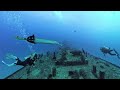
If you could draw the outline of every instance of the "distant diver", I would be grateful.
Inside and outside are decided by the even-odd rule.
[[[104,56],[107,54],[114,56],[117,56],[120,60],[120,57],[118,53],[115,49],[111,49],[105,46],[100,48],[101,52],[105,55]],[[115,51],[114,52],[114,53],[111,52]]]
[[[26,38],[24,38],[17,36],[16,39],[19,40],[25,40],[31,43],[36,44],[53,44],[62,46],[62,44],[60,44],[60,43],[56,41],[43,39],[37,38],[34,36],[34,33],[33,35]]]
[[[75,32],[76,32],[76,30],[72,31]]]
[[[29,66],[33,65],[34,67],[36,59],[32,57],[35,57],[36,54],[32,54],[32,56],[26,57],[24,61],[20,60],[18,57],[11,54],[12,55],[7,55],[8,60],[9,59],[13,59],[16,60],[14,63],[8,64],[4,61],[2,61],[2,63],[10,67],[11,66],[17,65],[24,66],[30,65]]]

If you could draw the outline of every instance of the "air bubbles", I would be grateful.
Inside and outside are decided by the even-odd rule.
[[[5,26],[8,26],[10,30],[13,30],[17,32],[18,30],[19,32],[22,36],[22,37],[26,37],[29,35],[26,33],[26,29],[24,28],[23,17],[22,19],[21,14],[24,12],[12,11],[3,11],[2,13],[4,17],[3,18],[3,23],[7,25]],[[28,44],[28,47],[32,53],[33,50],[32,49],[32,46]]]

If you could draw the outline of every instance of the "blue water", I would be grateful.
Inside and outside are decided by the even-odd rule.
[[[19,57],[24,60],[24,56],[25,57],[33,52],[42,53],[46,52],[47,51],[53,51],[55,50],[59,47],[55,45],[38,44],[34,45],[30,43],[24,41],[20,41],[15,39],[16,36],[26,37],[30,35],[35,34],[36,37],[46,39],[55,40],[59,42],[61,42],[65,41],[71,45],[69,46],[75,47],[79,49],[83,48],[90,53],[94,55],[102,58],[119,66],[120,66],[120,61],[117,57],[113,57],[109,55],[108,54],[105,58],[103,55],[100,51],[99,48],[104,45],[109,47],[114,48],[120,53],[120,41],[119,43],[120,35],[120,12],[118,11],[28,11],[0,11],[0,36],[1,40],[0,44],[0,79],[4,78],[22,67],[23,66],[16,66],[8,67],[4,65],[1,61],[3,60],[9,63],[13,62],[15,60],[9,60],[5,58],[7,53],[10,53]],[[73,31],[76,30],[76,32]]]

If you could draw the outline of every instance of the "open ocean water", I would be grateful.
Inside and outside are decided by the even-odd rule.
[[[11,74],[22,67],[23,66],[15,66],[9,67],[5,65],[1,62],[3,60],[8,63],[10,63],[14,62],[14,60],[8,59],[6,59],[6,54],[10,53],[18,57],[23,60],[25,59],[23,58],[34,52],[41,53],[43,53],[49,51],[55,51],[58,47],[57,45],[41,44],[36,44],[34,45],[25,41],[16,40],[16,36],[25,37],[27,37],[34,34],[36,37],[45,39],[54,40],[55,40],[61,43],[65,42],[69,44],[69,46],[74,47],[79,49],[83,48],[88,52],[96,56],[104,59],[110,62],[119,66],[120,66],[120,59],[119,59],[115,56],[106,55],[106,58],[100,50],[100,47],[105,46],[112,48],[110,49],[115,48],[120,54],[120,12],[118,11],[0,11],[0,79],[2,79]]]

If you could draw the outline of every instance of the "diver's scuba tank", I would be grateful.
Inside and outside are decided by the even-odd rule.
[[[35,38],[34,34],[31,36],[27,37],[27,41],[31,43],[34,43],[35,45]]]

